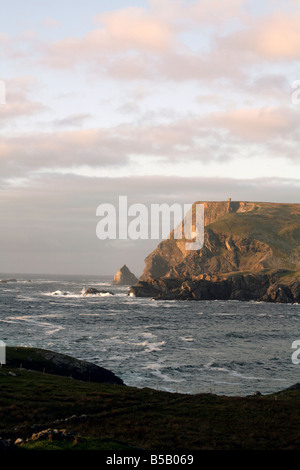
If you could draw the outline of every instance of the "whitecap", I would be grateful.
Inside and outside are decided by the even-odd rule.
[[[66,292],[59,290],[57,290],[51,293],[53,294],[50,295],[57,296],[64,296],[71,295],[69,294],[71,293],[66,291]]]
[[[97,313],[79,313],[79,316],[101,316],[101,314]]]
[[[161,372],[159,369],[153,370],[152,371],[152,375],[153,375],[166,382],[172,382],[177,383],[184,382],[184,380],[182,379],[177,379],[173,378],[166,374]]]
[[[148,338],[156,336],[157,335],[153,335],[153,333],[146,332],[139,334],[143,337]]]
[[[196,340],[192,337],[179,337],[179,339],[183,340],[181,341],[192,342]]]
[[[161,345],[162,347],[165,343],[165,341],[157,342],[158,343],[153,343],[146,341],[142,342],[136,342],[132,343],[133,345],[138,346],[143,346],[145,349],[144,353],[145,352],[161,351]]]
[[[241,373],[235,371],[231,371],[229,375],[233,375],[232,376],[241,378],[247,380],[265,380],[265,378],[261,377],[252,376],[248,376]]]
[[[22,321],[24,322],[33,324],[37,326],[45,329],[45,334],[52,334],[55,332],[66,329],[62,326],[57,326],[50,323],[38,321],[39,316],[31,316],[27,315],[25,316],[7,317],[7,320],[12,320],[13,322]],[[47,332],[47,328],[49,329]]]

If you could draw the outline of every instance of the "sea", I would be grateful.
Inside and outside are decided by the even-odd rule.
[[[138,298],[128,295],[129,287],[113,285],[111,276],[94,276],[11,274],[2,273],[0,279],[17,279],[0,285],[0,339],[8,346],[36,347],[51,350],[94,363],[112,371],[129,386],[188,394],[207,393],[232,396],[247,396],[258,392],[265,394],[276,392],[300,382],[300,365],[293,358],[297,353],[294,342],[300,339],[300,304],[278,304],[261,302],[219,301],[198,301],[154,300],[150,298]],[[83,295],[90,286],[106,292],[100,295]]]

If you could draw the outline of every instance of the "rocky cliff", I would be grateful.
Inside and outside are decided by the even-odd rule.
[[[197,299],[222,298],[242,300],[299,301],[300,271],[300,204],[288,204],[230,201],[223,202],[197,202],[204,205],[205,228],[203,249],[196,251],[185,250],[186,240],[172,238],[162,241],[158,246],[145,260],[145,269],[135,288],[130,291],[137,296],[148,294],[160,298],[190,298]]]
[[[113,279],[113,284],[122,285],[130,285],[135,284],[138,280],[136,276],[130,271],[126,265],[123,265],[123,266],[115,275]]]

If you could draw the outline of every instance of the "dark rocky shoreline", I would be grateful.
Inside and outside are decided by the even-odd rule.
[[[156,249],[147,256],[143,273],[139,280],[130,290],[129,294],[139,297],[151,297],[155,299],[200,300],[228,300],[288,303],[300,303],[300,204],[289,204],[242,201],[229,201],[203,201],[205,215],[204,222],[204,244],[201,250],[187,250],[185,240],[174,238],[172,232],[168,238],[159,243]]]
[[[159,300],[219,300],[258,301],[285,303],[300,303],[300,283],[297,279],[283,280],[281,275],[285,272],[279,271],[275,273],[240,274],[239,273],[228,276],[204,275],[197,279],[180,279],[162,278],[145,281],[138,281],[138,283],[130,288],[129,295],[134,295],[137,297],[150,297]]]

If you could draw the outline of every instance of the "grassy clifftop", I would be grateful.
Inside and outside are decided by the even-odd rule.
[[[24,440],[12,448],[25,452],[28,449],[93,449],[135,449],[167,451],[213,449],[222,450],[259,449],[300,450],[300,391],[298,387],[275,394],[263,396],[255,395],[247,397],[230,397],[207,394],[188,395],[102,383],[85,382],[62,376],[5,365],[0,369],[0,437],[13,443],[19,438]],[[63,434],[68,437],[56,439],[56,436]],[[27,354],[35,354],[34,349]]]

